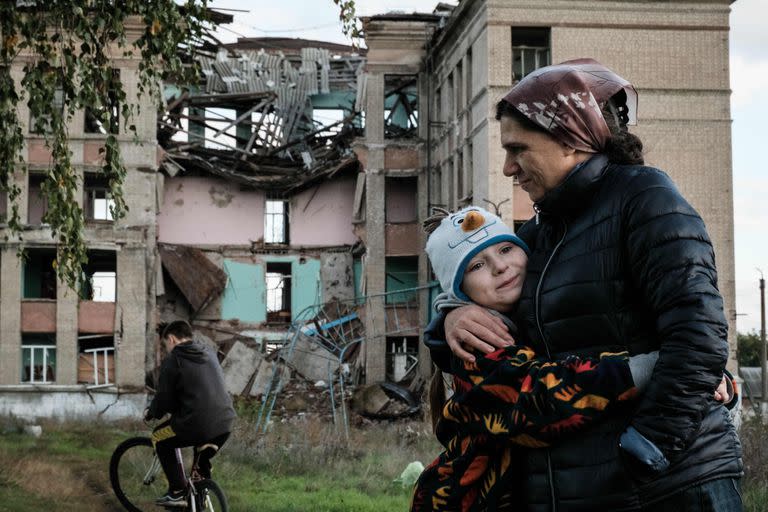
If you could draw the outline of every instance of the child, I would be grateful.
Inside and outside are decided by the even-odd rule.
[[[600,354],[599,358],[571,358],[554,362],[536,356],[529,347],[511,346],[477,357],[474,363],[466,363],[452,356],[450,366],[454,379],[454,394],[443,407],[434,407],[440,414],[434,431],[446,450],[420,475],[410,510],[494,510],[513,506],[514,493],[510,492],[515,479],[512,475],[514,445],[544,447],[554,440],[586,427],[600,417],[607,408],[636,396],[638,385],[649,376],[657,356],[656,352],[630,359],[626,352]],[[517,330],[508,317],[520,296],[529,249],[498,217],[478,207],[472,206],[424,223],[436,226],[429,237],[426,250],[443,292],[435,302],[438,309],[474,303],[485,307],[505,322],[513,335]],[[440,374],[437,380],[442,393],[444,384]]]
[[[211,467],[210,458],[228,439],[235,416],[231,398],[225,388],[223,373],[215,352],[210,348],[193,340],[193,333],[190,325],[184,321],[175,321],[159,327],[159,332],[169,352],[162,364],[156,394],[144,415],[146,420],[161,418],[170,412],[171,418],[153,429],[152,438],[156,453],[168,480],[169,488],[167,494],[157,500],[155,504],[166,507],[188,507],[185,495],[185,478],[176,461],[175,448],[195,446],[193,464],[201,478],[210,478]],[[209,445],[213,450],[206,449]]]

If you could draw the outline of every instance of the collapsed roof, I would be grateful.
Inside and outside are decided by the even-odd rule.
[[[216,175],[252,187],[286,194],[295,192],[339,172],[358,169],[357,158],[350,147],[351,139],[361,130],[360,117],[365,91],[364,58],[352,47],[330,43],[279,38],[245,38],[232,45],[220,45],[215,57],[199,56],[198,61],[205,81],[194,87],[166,87],[167,106],[158,121],[158,139],[166,154],[160,166],[172,176],[180,172]],[[330,118],[319,113],[332,114]]]

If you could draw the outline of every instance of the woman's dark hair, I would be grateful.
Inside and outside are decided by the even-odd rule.
[[[160,335],[161,339],[166,339],[168,336],[173,335],[180,339],[191,339],[193,335],[192,329],[189,323],[183,320],[178,320],[168,323],[160,323],[158,326],[158,332]]]
[[[628,120],[626,102],[626,93],[622,90],[611,98],[601,109],[607,125],[611,133],[604,152],[612,163],[627,165],[644,165],[643,144],[639,137],[629,132],[627,126]]]
[[[628,120],[626,102],[626,93],[622,90],[609,100],[602,108],[603,116],[610,131],[611,135],[603,151],[612,163],[627,165],[640,165],[644,163],[642,141],[635,135],[629,132],[627,128]],[[522,125],[525,129],[551,135],[546,129],[530,120],[506,100],[502,99],[497,103],[495,119],[499,120],[503,117],[511,117]]]
[[[532,121],[506,100],[502,99],[497,103],[495,119],[500,121],[502,117],[511,117],[527,130],[543,133],[551,137],[551,133],[543,127]]]

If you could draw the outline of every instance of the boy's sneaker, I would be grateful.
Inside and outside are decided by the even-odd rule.
[[[167,494],[157,499],[155,502],[156,505],[166,507],[187,507],[187,502],[186,497],[184,491],[176,492],[170,492],[170,490]]]

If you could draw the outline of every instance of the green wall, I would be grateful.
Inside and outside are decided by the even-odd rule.
[[[294,256],[265,257],[261,263],[253,264],[224,259],[223,267],[229,278],[221,303],[221,319],[236,319],[246,322],[260,323],[266,321],[266,285],[265,270],[267,262],[291,262],[291,302],[292,320],[306,308],[320,302],[320,273],[321,265],[319,260]]]

